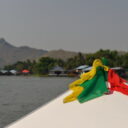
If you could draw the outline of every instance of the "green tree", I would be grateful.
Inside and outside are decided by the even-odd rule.
[[[85,57],[82,53],[78,53],[78,55],[72,58],[70,58],[66,61],[65,68],[68,69],[72,69],[78,66],[86,64],[85,63]]]
[[[41,74],[47,74],[50,69],[55,65],[56,61],[55,59],[47,57],[42,57],[36,65],[37,66],[35,66],[38,73]]]

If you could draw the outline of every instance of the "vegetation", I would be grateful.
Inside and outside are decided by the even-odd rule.
[[[94,53],[90,53],[86,54],[78,53],[78,55],[74,57],[69,59],[66,61],[64,61],[60,59],[55,59],[47,57],[43,57],[41,58],[37,61],[29,61],[31,60],[23,61],[19,61],[16,63],[12,65],[8,65],[4,67],[5,70],[9,70],[14,69],[18,71],[23,71],[21,70],[26,69],[30,70],[31,73],[36,74],[44,75],[48,73],[48,71],[54,67],[56,65],[63,67],[67,70],[72,69],[73,69],[78,66],[83,65],[92,65],[92,63],[94,59],[104,57],[108,59],[110,64],[110,67],[120,66],[126,68],[128,68],[128,52],[124,53],[121,53],[117,51],[105,50],[100,49],[100,50]]]

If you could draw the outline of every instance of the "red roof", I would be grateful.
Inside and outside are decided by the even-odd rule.
[[[25,69],[21,71],[23,72],[21,73],[29,73],[30,71],[26,69]]]

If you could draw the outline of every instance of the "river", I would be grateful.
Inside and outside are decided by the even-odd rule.
[[[47,103],[61,94],[65,92],[68,88],[68,84],[73,81],[75,80],[75,78],[61,77],[32,77],[22,76],[24,77],[18,76],[0,76],[0,128],[3,128],[13,122],[28,114]]]

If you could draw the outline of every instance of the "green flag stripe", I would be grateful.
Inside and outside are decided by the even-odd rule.
[[[97,72],[96,74],[92,79],[87,81],[80,85],[80,86],[84,87],[84,89],[81,94],[77,97],[79,102],[82,103],[87,101],[98,97],[104,95],[104,93],[109,92],[108,88],[107,90],[106,82],[107,76],[105,71],[100,67],[97,68]]]

